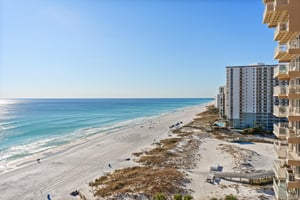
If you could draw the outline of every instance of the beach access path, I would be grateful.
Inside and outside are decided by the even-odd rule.
[[[168,137],[170,125],[181,121],[185,124],[191,121],[199,113],[205,111],[205,105],[200,105],[183,109],[157,117],[155,117],[111,133],[103,133],[75,141],[71,143],[27,158],[20,163],[10,163],[12,169],[0,174],[0,200],[14,200],[18,199],[27,200],[40,200],[47,199],[48,194],[54,200],[58,199],[61,200],[74,198],[69,194],[75,190],[88,190],[88,183],[93,180],[103,175],[103,173],[120,168],[137,165],[132,159],[132,153],[142,151],[151,148],[152,143]],[[125,159],[131,158],[130,162]],[[40,162],[36,161],[40,158]]]

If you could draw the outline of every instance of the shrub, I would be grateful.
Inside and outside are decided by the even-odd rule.
[[[229,194],[231,195],[227,195],[224,200],[238,200],[237,197],[233,196],[235,195]]]
[[[184,197],[180,194],[175,194],[173,198],[175,200],[182,200],[182,197]]]
[[[188,196],[184,196],[184,200],[192,200],[194,198],[190,195],[186,195]]]
[[[167,199],[163,194],[160,193],[156,194],[153,198],[153,200],[167,200]]]

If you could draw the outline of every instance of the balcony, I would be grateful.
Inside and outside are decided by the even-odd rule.
[[[293,189],[289,189],[287,193],[287,200],[299,200],[300,199],[300,195],[296,193],[298,192],[294,189],[292,190]]]
[[[290,121],[300,121],[300,107],[296,106],[291,106],[289,110],[288,119]]]
[[[300,166],[300,155],[299,155],[293,151],[288,151],[287,154],[287,164],[290,166]]]
[[[300,56],[300,40],[292,40],[288,42],[287,46],[287,50],[289,54],[293,55],[293,58],[297,58],[295,57]]]
[[[286,44],[280,44],[275,48],[274,55],[274,59],[278,59],[280,63],[281,62],[290,62],[294,57],[294,56],[288,53],[288,45]]]
[[[296,79],[294,78],[300,77],[300,62],[291,62],[289,65],[289,73],[288,71],[289,77],[292,79]]]
[[[288,106],[274,106],[274,110],[273,108],[274,113],[273,114],[278,117],[288,117],[289,111]]]
[[[287,188],[291,189],[292,188],[300,188],[300,174],[298,174],[294,173],[292,169],[291,168],[287,168],[286,171],[286,178]]]
[[[291,99],[300,99],[300,85],[291,85],[290,87],[289,85],[288,94],[288,98]]]
[[[274,78],[278,78],[280,80],[288,80],[289,78],[289,73],[288,75],[289,67],[287,64],[280,64],[278,65],[274,68]]]
[[[287,6],[286,8],[288,2],[285,2],[281,0],[266,0],[264,1],[265,5],[265,9],[263,17],[263,23],[269,24],[267,25],[271,28],[277,27],[276,26],[281,22],[287,22],[288,20],[288,13]]]
[[[286,200],[287,198],[287,192],[286,192],[287,190],[286,183],[282,181],[276,181],[274,178],[273,180],[273,188],[275,195],[276,199],[282,200]]]
[[[280,139],[286,139],[287,136],[289,131],[288,127],[288,123],[276,123],[278,124],[273,124],[273,132],[276,137]]]
[[[274,89],[273,96],[277,96],[279,98],[287,98],[288,96],[289,89],[288,86],[275,86]]]
[[[289,4],[289,0],[275,0],[275,6],[278,7],[283,6],[287,6]]]
[[[287,146],[288,148],[287,144],[277,143],[279,144],[274,143],[273,146],[274,150],[273,148],[275,154],[276,154],[278,159],[286,159],[287,157]]]
[[[285,161],[281,160],[274,160],[273,163],[273,170],[277,179],[281,180],[285,180],[286,178],[286,168],[284,167],[285,165]]]
[[[288,143],[293,144],[300,144],[300,130],[295,128],[290,128],[287,135],[287,139]]]
[[[295,38],[297,36],[297,32],[291,31],[289,29],[289,22],[281,22],[283,23],[279,23],[276,27],[274,34],[274,39],[275,41],[279,41],[281,43],[286,43],[293,38]]]
[[[265,8],[263,16],[263,23],[270,23],[272,20],[274,14],[275,16],[275,3],[273,2],[269,2],[265,4]]]
[[[288,36],[289,32],[289,23],[287,22],[285,23],[279,23],[276,28],[274,34],[274,39],[275,41],[279,41],[283,43],[285,43],[289,40],[285,39]]]

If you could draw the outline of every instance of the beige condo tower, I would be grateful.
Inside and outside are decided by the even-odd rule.
[[[300,0],[262,0],[265,5],[265,10],[263,16],[263,22],[268,25],[269,28],[275,28],[274,36],[274,40],[278,42],[278,45],[274,53],[274,59],[277,59],[279,63],[274,72],[274,76],[281,80],[288,80],[290,86],[278,86],[274,88],[274,94],[280,98],[284,98],[289,100],[289,106],[274,106],[274,115],[278,117],[285,117],[288,119],[288,123],[274,124],[274,132],[277,137],[283,140],[283,142],[276,145],[274,147],[278,160],[274,161],[274,166],[273,166],[276,177],[273,184],[276,199],[283,200],[296,200],[300,199]]]

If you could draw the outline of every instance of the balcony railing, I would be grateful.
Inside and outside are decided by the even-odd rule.
[[[275,0],[275,6],[289,5],[287,4],[289,4],[289,0]]]
[[[288,117],[289,113],[289,111],[288,106],[274,106],[274,115],[278,117]]]
[[[264,16],[263,14],[264,17],[264,19],[267,14],[267,12],[274,11],[275,9],[275,3],[273,2],[269,2],[265,4]]]
[[[283,22],[285,23],[279,23],[276,28],[274,34],[275,39],[280,32],[285,32],[289,31],[289,23],[287,22]]]
[[[300,62],[291,62],[289,65],[289,71],[300,71]]]
[[[299,129],[291,128],[290,128],[288,132],[288,136],[287,134],[288,138],[292,138],[299,137],[300,135],[300,130]]]
[[[273,163],[273,168],[276,175],[276,177],[278,177],[280,179],[285,179],[286,177],[286,169],[285,171],[284,165],[286,164],[285,161],[281,160],[274,160]]]
[[[280,97],[281,96],[287,96],[288,94],[289,89],[288,86],[275,86],[274,89],[273,95],[276,96]]]
[[[300,116],[300,107],[290,107],[289,112],[289,114],[287,115],[292,116]]]
[[[300,153],[295,153],[297,152],[288,150],[287,153],[287,159],[290,161],[294,161],[298,163],[299,165],[300,161]]]
[[[286,178],[287,182],[294,182],[295,180],[295,174],[291,171],[288,169],[286,171]]]
[[[290,41],[289,41],[287,45],[287,49],[299,49],[300,47],[300,40],[292,40]]]
[[[280,143],[278,144],[274,143],[273,145],[275,154],[276,154],[278,158],[283,159],[285,159],[287,156],[287,147],[289,147]]]
[[[291,85],[293,86],[289,86],[289,88],[288,93],[291,94],[300,94],[300,85]]]
[[[273,131],[277,138],[284,139],[287,137],[289,131],[288,127],[288,123],[276,123],[278,124],[273,124]]]
[[[287,76],[288,74],[289,68],[288,64],[280,64],[275,67],[274,68],[274,77],[283,76]]]
[[[279,44],[275,49],[275,55],[278,55],[280,53],[286,53],[287,51],[287,45],[285,44]]]
[[[287,189],[286,184],[285,182],[277,181],[275,180],[277,179],[273,179],[273,188],[277,199],[287,199],[287,192],[286,194]]]

